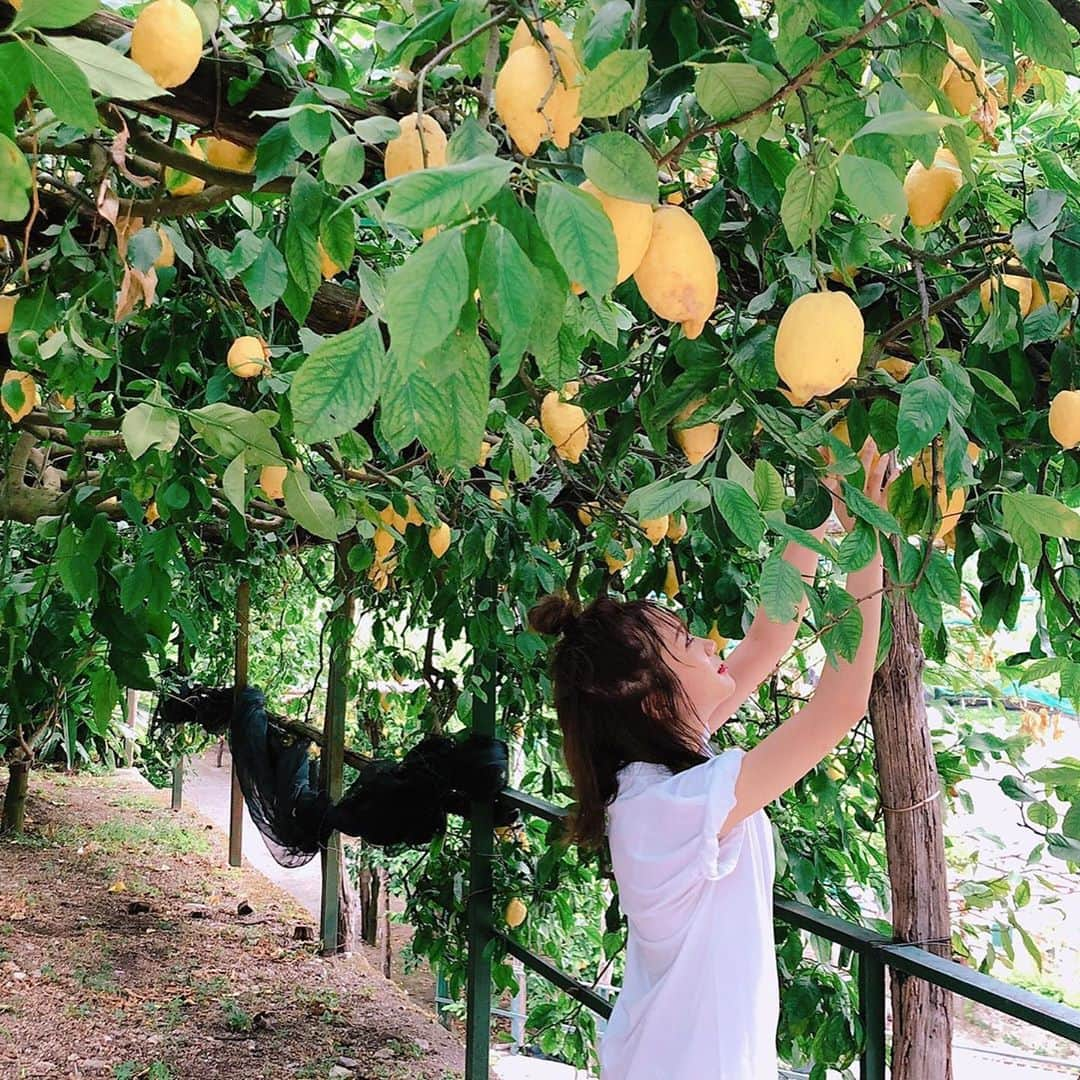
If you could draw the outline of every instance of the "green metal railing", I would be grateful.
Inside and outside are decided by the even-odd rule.
[[[860,1060],[860,1080],[886,1080],[885,980],[888,968],[919,978],[1052,1034],[1080,1044],[1080,1011],[1008,984],[915,946],[894,942],[887,937],[798,902],[777,896],[774,902],[775,918],[846,948],[858,956],[859,1019],[865,1038]],[[468,917],[467,1050],[465,1080],[488,1080],[491,1006],[491,954],[497,943],[524,965],[603,1018],[610,1017],[613,1005],[599,993],[494,927],[492,912],[492,805],[476,803],[472,820],[470,869],[472,873]],[[532,795],[507,786],[502,797],[525,813],[557,823],[566,817],[566,810]],[[494,724],[494,692],[489,692],[487,701],[474,717],[474,729],[491,735]]]

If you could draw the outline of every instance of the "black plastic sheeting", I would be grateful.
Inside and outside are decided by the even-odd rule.
[[[311,755],[312,741],[284,727],[280,718],[266,709],[264,694],[254,686],[241,691],[234,711],[234,689],[195,685],[161,695],[153,723],[159,726],[196,723],[212,734],[227,735],[233,761],[248,810],[275,860],[283,866],[302,866],[322,850],[334,830],[376,845],[425,845],[445,831],[449,812],[468,817],[472,800],[494,800],[495,825],[509,825],[518,818],[518,810],[498,795],[508,780],[508,748],[504,741],[472,734],[456,737],[428,734],[399,761],[377,759],[365,766],[338,802],[333,802],[319,789],[319,759]]]

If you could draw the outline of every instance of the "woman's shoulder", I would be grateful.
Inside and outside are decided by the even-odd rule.
[[[630,799],[649,792],[660,793],[670,787],[677,788],[681,790],[700,782],[707,782],[708,775],[715,770],[736,771],[745,752],[740,748],[734,747],[715,752],[709,746],[704,761],[678,772],[661,763],[642,761],[632,761],[617,770],[616,776],[618,789],[616,800]]]

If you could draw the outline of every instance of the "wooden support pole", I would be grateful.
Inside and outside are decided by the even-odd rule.
[[[239,584],[236,597],[236,625],[234,689],[237,701],[241,692],[247,687],[248,674],[250,623],[250,583],[243,579]],[[229,834],[229,865],[235,867],[242,866],[243,815],[244,805],[243,794],[239,784],[235,763],[231,767],[230,819]]]
[[[355,599],[353,591],[354,576],[348,564],[348,553],[355,540],[346,537],[335,545],[335,587],[340,598],[338,608],[330,616],[330,655],[324,723],[324,738],[320,759],[320,789],[334,802],[341,798],[343,786],[345,723],[352,639],[355,631]],[[321,955],[332,955],[342,950],[344,937],[342,924],[341,895],[343,869],[341,835],[335,831],[329,838],[321,854],[322,886],[320,909]]]
[[[172,769],[171,810],[176,811],[182,810],[184,767],[184,758],[183,754],[178,754],[173,758]],[[177,645],[177,671],[185,676],[188,671],[188,659],[185,651],[183,633],[180,629]]]
[[[466,1057],[465,1080],[488,1080],[490,1068],[490,1027],[492,996],[491,942],[493,925],[493,884],[492,863],[494,855],[493,802],[472,802],[470,817],[469,896],[467,906],[468,951],[466,1001]],[[477,665],[485,669],[484,700],[473,699],[471,728],[475,733],[490,737],[495,736],[496,686],[495,652],[489,650],[477,658]],[[488,578],[478,585],[482,605],[485,599],[494,602],[495,584]]]

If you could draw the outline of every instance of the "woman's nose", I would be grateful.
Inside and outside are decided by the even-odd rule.
[[[706,654],[711,656],[715,654],[717,650],[716,644],[712,639],[706,638],[705,641]]]

